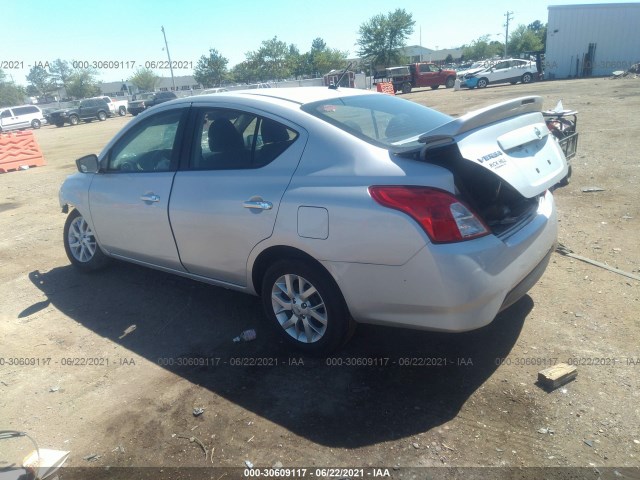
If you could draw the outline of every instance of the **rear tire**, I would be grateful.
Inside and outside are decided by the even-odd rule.
[[[328,272],[307,262],[295,259],[277,261],[265,273],[262,284],[262,300],[264,311],[270,322],[290,345],[310,355],[322,355],[330,353],[345,343],[353,332],[355,323],[349,314],[345,301],[337,285]]]
[[[32,119],[31,125],[33,129],[39,129],[41,127],[41,123],[38,119],[34,119],[33,121]]]
[[[127,112],[125,107],[124,106],[120,106],[118,112],[120,116],[125,116]]]
[[[103,111],[99,111],[97,115],[98,120],[101,121],[105,121],[107,118],[107,114]]]
[[[522,77],[522,83],[525,84],[531,83],[532,79],[533,81],[533,75],[532,77],[531,73],[524,73]]]
[[[402,85],[402,92],[403,94],[407,94],[411,92],[412,88],[412,87],[411,83],[407,82]]]
[[[79,121],[79,117],[75,115],[71,115],[69,118],[69,121],[71,125],[78,125]]]

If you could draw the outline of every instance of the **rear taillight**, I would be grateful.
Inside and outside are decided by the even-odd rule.
[[[442,243],[462,241],[480,237],[489,234],[489,230],[473,211],[453,195],[447,192],[433,188],[417,186],[371,186],[368,191],[374,200],[383,206],[401,211],[413,218],[424,230],[434,243]]]

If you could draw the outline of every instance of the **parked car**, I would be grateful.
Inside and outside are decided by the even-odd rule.
[[[477,72],[467,73],[464,77],[464,81],[461,81],[461,86],[471,88],[483,88],[490,84],[505,83],[515,84],[519,82],[526,84],[538,79],[540,74],[534,61],[517,59],[506,59],[498,62],[486,69]]]
[[[421,62],[399,67],[392,67],[386,68],[385,73],[381,76],[377,77],[376,81],[389,82],[393,84],[395,92],[409,93],[415,88],[424,88],[429,87],[436,90],[440,85],[444,85],[448,88],[452,88],[455,84],[456,74],[455,70],[442,69],[438,65],[428,62]]]
[[[127,112],[128,102],[126,99],[120,100],[114,99],[108,96],[102,96],[100,97],[94,97],[104,100],[108,105],[110,111],[112,115],[125,116]]]
[[[137,95],[134,101],[129,102],[128,110],[134,117],[148,108],[177,98],[176,93],[169,91],[163,91],[159,92],[144,93]]]
[[[51,112],[49,115],[52,123],[58,127],[62,127],[66,123],[72,125],[76,125],[81,121],[90,122],[96,119],[104,122],[111,114],[108,104],[103,100],[98,98],[82,99],[78,105]]]
[[[201,94],[210,94],[226,92],[228,91],[228,89],[220,87],[216,88],[214,88],[206,89],[201,92]]]
[[[567,174],[567,164],[559,145],[547,129],[541,112],[542,98],[535,96],[514,99],[455,118],[398,97],[359,90],[312,87],[224,93],[173,100],[142,114],[123,128],[99,154],[77,159],[78,173],[67,178],[60,190],[60,204],[67,217],[64,229],[64,246],[70,262],[85,273],[103,268],[110,258],[120,259],[261,297],[267,318],[288,342],[308,353],[327,353],[347,341],[356,322],[452,332],[468,331],[488,324],[501,311],[520,299],[542,276],[555,246],[557,233],[556,211],[550,188]]]
[[[0,108],[0,132],[15,130],[22,130],[28,128],[39,129],[42,125],[48,123],[41,109],[34,105],[21,105],[23,106],[7,107]]]

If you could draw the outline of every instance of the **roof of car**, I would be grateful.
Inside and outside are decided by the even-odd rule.
[[[283,100],[299,104],[304,104],[318,101],[336,99],[341,97],[350,96],[371,94],[374,92],[350,88],[345,88],[331,89],[327,87],[292,87],[290,88],[280,88],[239,90],[231,92],[223,92],[216,94],[216,98],[227,97],[259,97],[265,99],[269,98]],[[200,97],[191,97],[194,102],[200,101],[205,102],[211,99],[204,95]]]

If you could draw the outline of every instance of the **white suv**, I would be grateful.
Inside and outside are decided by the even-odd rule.
[[[31,127],[31,128],[38,129],[42,124],[46,124],[47,122],[40,108],[34,105],[24,105],[22,106],[0,108],[0,132],[5,131],[24,129]]]
[[[539,77],[539,73],[535,62],[533,61],[518,59],[508,59],[497,62],[492,66],[484,70],[466,75],[461,86],[465,86],[469,88],[485,88],[488,84],[501,83],[508,83],[515,84],[519,82],[526,84],[531,82]]]

